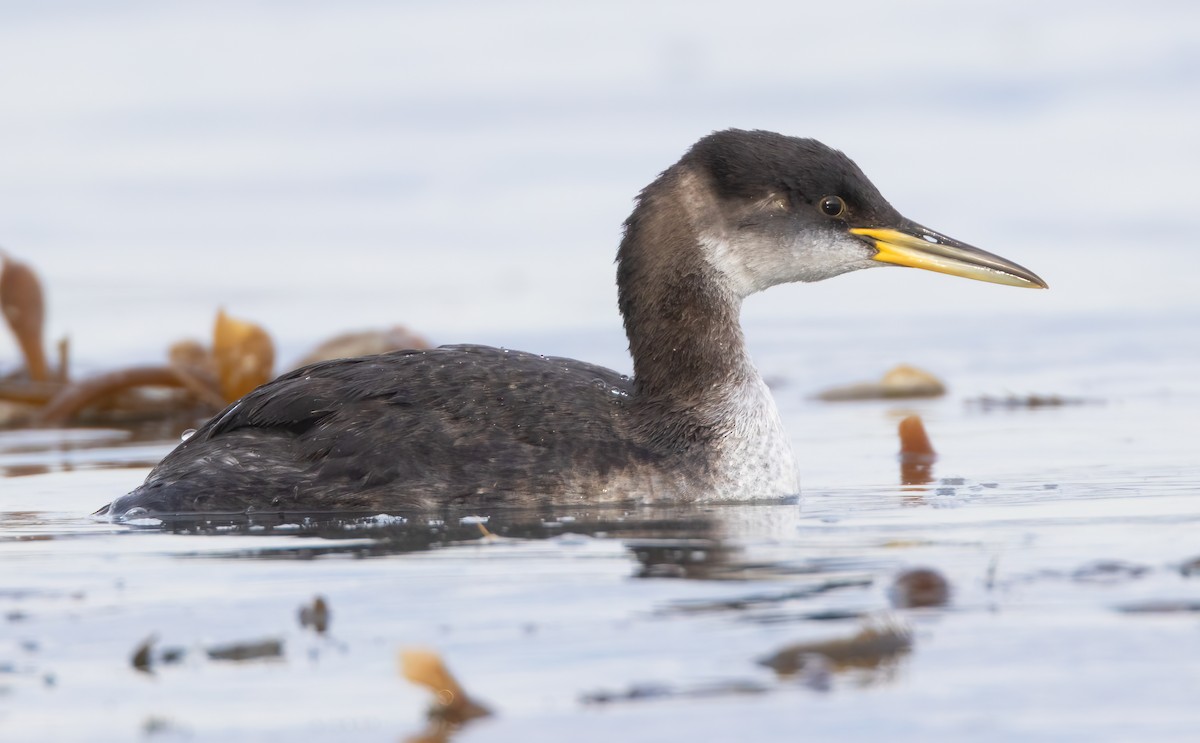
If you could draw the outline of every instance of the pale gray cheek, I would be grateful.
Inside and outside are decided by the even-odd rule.
[[[851,237],[834,233],[819,235],[809,234],[794,240],[790,246],[791,260],[795,270],[790,281],[812,282],[819,281],[852,271],[879,265],[871,259],[874,251],[864,243]]]
[[[704,258],[729,289],[739,296],[744,297],[778,284],[794,282],[816,282],[851,271],[878,265],[871,257],[874,251],[864,243],[848,235],[832,230],[823,230],[785,235],[736,235],[730,238],[715,234],[701,235],[699,243]]]

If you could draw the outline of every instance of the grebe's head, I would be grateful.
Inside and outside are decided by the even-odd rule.
[[[1022,266],[929,229],[903,217],[884,198],[853,161],[840,152],[811,139],[790,137],[770,132],[729,129],[699,140],[668,174],[673,172],[706,261],[742,297],[781,282],[816,281],[854,270],[885,265],[909,266],[988,282],[1046,289],[1043,279]]]

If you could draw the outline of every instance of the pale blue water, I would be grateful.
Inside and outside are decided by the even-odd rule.
[[[1200,275],[1193,249],[1200,222],[1193,174],[1200,168],[1200,8],[1191,3],[753,4],[403,4],[363,3],[0,6],[0,245],[38,267],[49,293],[52,337],[69,334],[80,371],[160,358],[177,337],[206,337],[217,306],[266,325],[287,361],[335,331],[403,322],[441,342],[475,341],[572,356],[627,370],[612,280],[612,255],[633,195],[701,134],[732,125],[817,137],[848,152],[907,216],[1031,267],[1051,283],[1050,292],[1019,291],[912,271],[870,271],[811,286],[782,287],[748,301],[744,316],[755,359],[774,388],[802,464],[803,504],[674,515],[715,521],[714,532],[680,526],[670,538],[703,537],[733,549],[734,580],[646,578],[620,535],[509,541],[398,555],[388,536],[364,531],[357,543],[389,554],[358,560],[345,550],[308,560],[237,559],[234,555],[343,548],[350,542],[313,536],[187,536],[99,524],[85,514],[137,483],[170,442],[125,442],[123,434],[0,432],[0,470],[35,474],[0,479],[0,739],[19,740],[403,739],[420,731],[426,695],[397,676],[395,652],[414,643],[435,647],[498,716],[465,729],[455,740],[1191,740],[1200,722],[1197,612],[1130,614],[1120,609],[1144,601],[1200,602],[1200,583],[1181,566],[1200,556]],[[820,611],[886,617],[912,629],[915,648],[889,673],[835,675],[828,693],[774,677],[753,661],[793,641],[855,633],[863,619],[812,620]],[[943,400],[829,405],[810,399],[821,387],[874,377],[900,361],[931,369],[951,387]],[[941,458],[924,490],[899,486],[894,425],[905,411],[922,414]],[[676,688],[750,680],[766,694],[586,706],[582,695],[652,682]],[[898,569],[935,566],[955,589],[946,610],[893,610],[885,590]],[[870,583],[727,613],[680,614],[679,602],[779,594],[844,577]],[[199,647],[265,636],[286,640],[283,661],[225,665],[200,659]],[[967,400],[1012,392],[1088,398],[1094,405],[983,412]],[[130,668],[132,649],[150,634],[192,652],[149,677]],[[320,592],[334,609],[329,641],[299,628],[295,609]],[[1126,569],[1092,581],[1096,561],[1119,561]],[[10,368],[16,348],[0,337],[0,368]]]

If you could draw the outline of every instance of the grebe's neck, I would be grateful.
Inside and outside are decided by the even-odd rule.
[[[703,176],[678,165],[662,175],[641,194],[638,204],[625,226],[625,235],[617,257],[619,300],[633,361],[635,394],[641,403],[707,429],[729,421],[731,398],[741,397],[739,389],[762,384],[747,355],[739,320],[742,296],[728,266],[719,264],[728,255],[720,250],[724,226],[718,223],[720,211]]]

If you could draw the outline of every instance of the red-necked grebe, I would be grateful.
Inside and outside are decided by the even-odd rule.
[[[784,498],[800,492],[796,466],[774,402],[745,349],[738,316],[743,298],[778,283],[818,281],[857,269],[896,264],[1014,286],[1045,287],[1045,282],[1023,267],[920,226],[900,216],[848,157],[816,141],[761,131],[724,130],[704,138],[639,194],[617,256],[619,300],[633,362],[633,378],[584,362],[480,346],[455,346],[330,361],[298,369],[256,389],[221,412],[164,458],[137,489],[111,503],[106,512],[116,520],[158,514],[264,511],[397,511],[452,506],[730,501]]]

